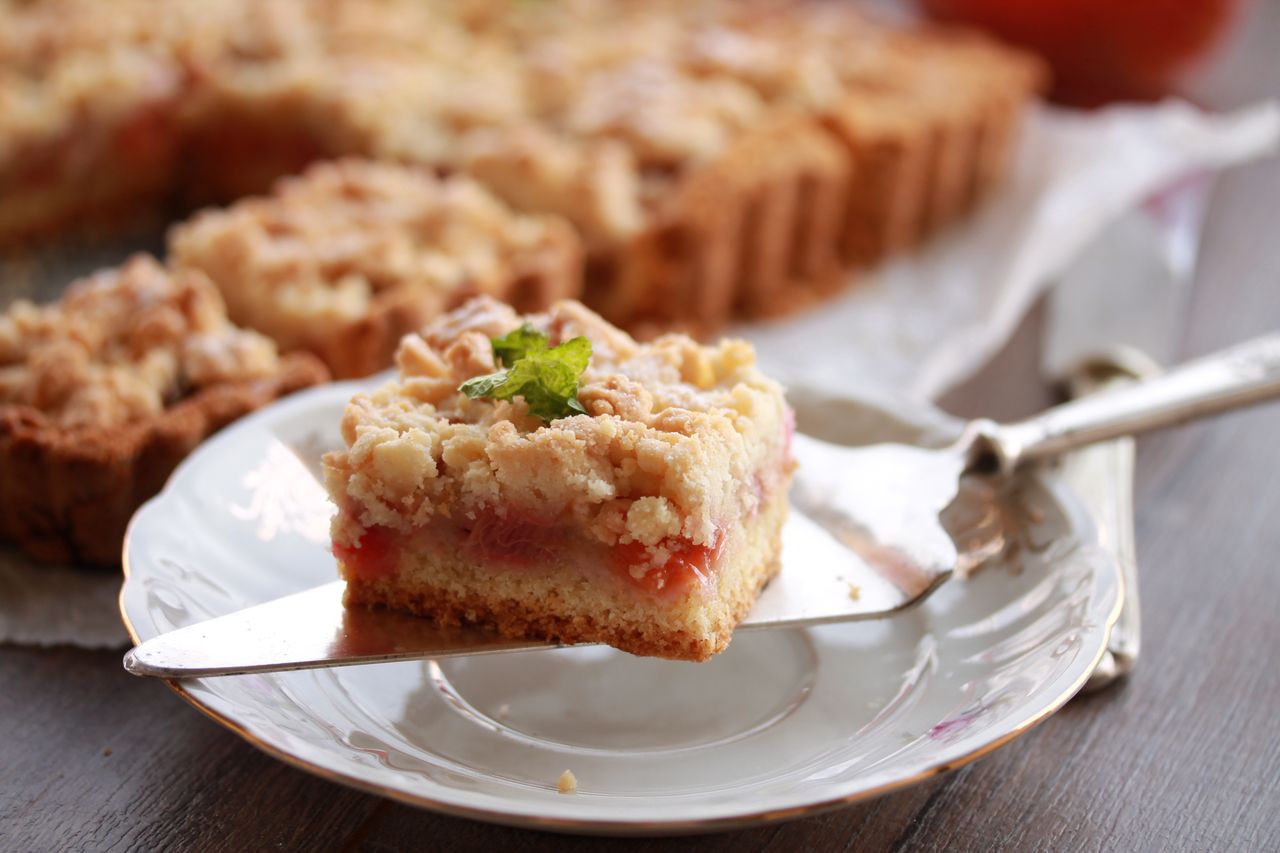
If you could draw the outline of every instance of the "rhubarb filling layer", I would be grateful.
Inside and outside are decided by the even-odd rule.
[[[347,586],[347,604],[385,606],[430,616],[443,625],[474,624],[490,627],[507,636],[570,642],[603,642],[634,653],[703,661],[727,646],[733,627],[749,610],[762,586],[776,573],[779,539],[787,508],[786,489],[774,489],[751,515],[718,527],[713,546],[699,545],[684,540],[664,541],[655,549],[633,542],[608,545],[564,524],[543,524],[486,513],[473,520],[438,519],[408,534],[381,527],[367,528],[355,546],[334,545]],[[654,550],[666,559],[654,565]]]

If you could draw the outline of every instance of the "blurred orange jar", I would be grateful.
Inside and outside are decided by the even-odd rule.
[[[1049,60],[1054,72],[1053,99],[1085,107],[1119,99],[1153,99],[1171,92],[1179,74],[1192,62],[1206,53],[1232,20],[1240,0],[920,0],[923,7],[932,18],[978,25],[1009,41],[1033,49]]]

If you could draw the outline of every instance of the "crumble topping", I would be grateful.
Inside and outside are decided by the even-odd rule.
[[[618,238],[639,232],[645,224],[640,168],[634,153],[620,141],[607,139],[584,142],[558,135],[546,128],[530,122],[506,127],[480,129],[467,135],[456,148],[456,162],[503,198],[518,209],[547,211],[566,217],[579,229],[588,247],[599,248]]]
[[[278,368],[276,348],[269,339],[230,325],[217,290],[198,273],[169,274],[152,258],[137,255],[117,270],[102,271],[71,286],[60,303],[40,307],[20,300],[0,316],[0,403],[35,408],[61,427],[114,426],[163,411],[166,405],[194,388],[272,375]]]
[[[347,407],[341,428],[348,449],[326,456],[326,481],[341,510],[334,525],[335,542],[354,547],[366,527],[379,526],[407,534],[438,517],[477,519],[488,513],[529,524],[571,524],[586,536],[607,545],[640,543],[655,566],[665,563],[673,537],[712,549],[726,526],[756,511],[771,488],[787,478],[792,464],[787,450],[789,414],[780,387],[758,371],[750,345],[734,339],[703,347],[684,335],[666,335],[643,345],[576,302],[559,302],[546,313],[521,318],[508,306],[479,297],[403,341],[398,354],[400,377],[371,393],[357,395]],[[562,418],[547,424],[529,414],[522,398],[511,401],[471,400],[456,390],[463,381],[494,369],[490,338],[512,331],[524,321],[548,335],[551,346],[580,335],[590,339],[595,353],[581,380],[578,398],[589,414]]]
[[[559,777],[557,781],[557,789],[560,794],[572,794],[577,792],[577,781],[576,777],[571,770],[566,769]]]
[[[477,183],[462,176],[439,178],[426,171],[357,160],[345,160],[313,166],[303,176],[282,181],[273,196],[244,200],[224,209],[207,211],[175,230],[170,240],[175,266],[207,271],[223,291],[235,321],[267,332],[286,349],[300,346],[328,325],[350,323],[367,315],[384,294],[443,306],[475,293],[502,296],[511,286],[513,277],[535,265],[535,256],[554,241],[568,238],[561,224],[547,217],[515,214]]]
[[[953,89],[938,82],[960,80],[982,65],[982,51],[877,24],[847,4],[736,0],[529,3],[402,0],[333,0],[328,2],[228,0],[224,2],[121,0],[105,6],[96,0],[50,0],[4,7],[0,42],[0,139],[14,136],[6,126],[60,133],[117,90],[132,99],[157,87],[173,99],[175,117],[187,135],[218,129],[227,108],[260,117],[274,111],[323,140],[326,149],[471,171],[513,205],[567,215],[594,246],[635,235],[678,172],[714,157],[768,112],[799,111],[818,118],[867,92]],[[993,73],[1016,73],[1002,52]]]

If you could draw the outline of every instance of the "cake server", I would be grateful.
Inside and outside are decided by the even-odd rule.
[[[1063,404],[1025,421],[1001,426],[989,420],[972,421],[957,442],[939,450],[899,444],[844,447],[797,434],[794,447],[800,466],[792,493],[794,509],[783,535],[783,570],[762,594],[739,630],[805,626],[883,617],[918,602],[955,572],[963,574],[991,555],[987,540],[963,538],[962,550],[952,536],[981,516],[984,502],[956,501],[963,485],[979,490],[1012,476],[1020,466],[1051,458],[1078,447],[1280,397],[1280,334],[1274,334],[1187,364],[1158,378]],[[479,629],[440,628],[428,620],[389,612],[342,607],[339,581],[154,637],[127,653],[124,667],[133,674],[172,678],[238,674],[553,647],[546,643],[506,640]]]

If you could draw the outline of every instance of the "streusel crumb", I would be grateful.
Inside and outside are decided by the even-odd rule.
[[[37,409],[57,425],[110,427],[160,412],[172,401],[198,388],[219,383],[269,376],[279,368],[276,347],[266,337],[231,326],[217,290],[200,273],[171,274],[150,257],[136,256],[119,269],[102,271],[70,287],[61,302],[43,307],[19,300],[0,319],[0,404],[14,404]]]
[[[565,769],[557,780],[557,789],[560,794],[572,794],[577,792],[577,781],[576,777],[571,770]]]
[[[635,571],[666,562],[670,540],[678,537],[694,545],[714,548],[724,528],[752,515],[772,488],[789,476],[789,414],[779,387],[756,368],[753,351],[744,341],[729,340],[703,347],[683,335],[667,335],[641,345],[576,302],[559,302],[546,313],[522,318],[506,305],[480,297],[402,342],[398,358],[401,377],[370,393],[357,395],[348,406],[341,426],[348,449],[326,457],[327,480],[341,508],[333,533],[338,544],[355,545],[365,528],[377,526],[408,534],[438,516],[478,519],[486,513],[538,523],[567,522],[605,546],[637,544],[650,556]],[[561,418],[546,424],[529,414],[522,397],[510,402],[468,398],[456,390],[463,381],[495,369],[489,339],[517,329],[523,320],[549,335],[551,346],[580,335],[590,339],[595,353],[581,380],[579,398],[589,414]]]
[[[345,352],[331,345],[351,331],[367,340],[375,327],[356,326],[382,314],[405,318],[388,331],[384,358],[388,361],[399,336],[474,295],[484,294],[540,310],[555,297],[576,294],[579,276],[577,243],[566,224],[552,217],[517,214],[474,181],[460,175],[441,179],[427,170],[350,159],[316,165],[300,176],[281,181],[272,195],[244,200],[224,209],[207,211],[175,229],[170,240],[175,266],[206,272],[223,293],[234,321],[266,333],[286,349],[305,348],[327,357],[331,368],[343,376],[359,373]],[[370,370],[386,367],[386,361],[365,366]]]

